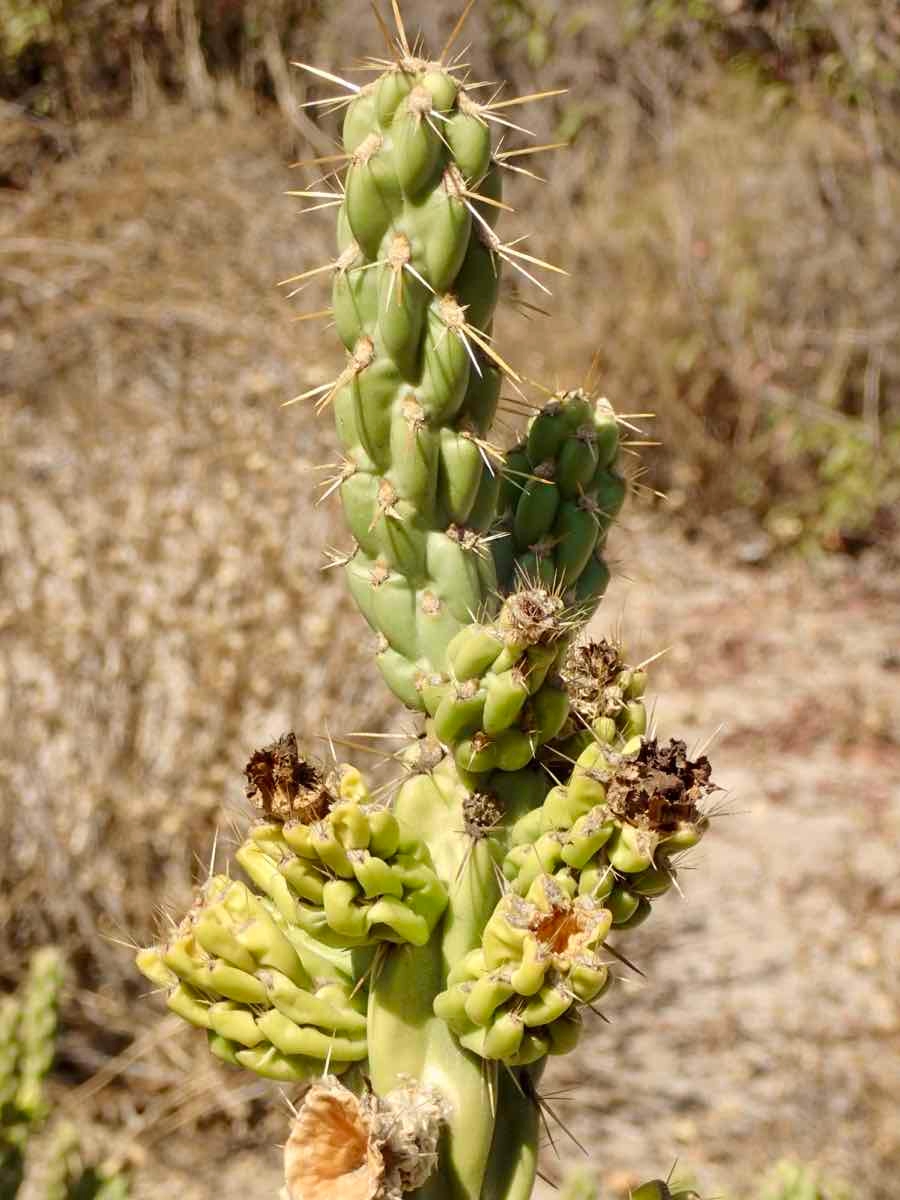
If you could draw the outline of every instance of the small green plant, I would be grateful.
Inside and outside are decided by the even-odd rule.
[[[51,946],[33,954],[27,978],[18,993],[0,999],[0,1198],[13,1200],[23,1187],[39,1187],[46,1200],[126,1200],[128,1193],[127,1175],[117,1170],[94,1167],[84,1160],[77,1130],[69,1121],[58,1122],[45,1139],[34,1137],[52,1115],[44,1084],[55,1054],[58,1004],[64,971],[62,956]]]
[[[758,1193],[758,1200],[852,1200],[850,1193],[842,1187],[825,1182],[816,1170],[804,1165],[790,1162],[783,1162],[776,1165]]]
[[[295,398],[333,409],[344,458],[328,489],[339,493],[354,543],[345,563],[349,589],[376,637],[376,660],[391,691],[421,719],[421,732],[398,756],[406,777],[393,795],[372,787],[351,764],[322,765],[305,756],[290,733],[252,756],[246,771],[258,820],[234,857],[251,883],[211,874],[187,916],[136,961],[144,974],[167,992],[169,1008],[207,1033],[211,1052],[227,1062],[307,1089],[285,1151],[289,1200],[396,1198],[409,1191],[429,1200],[527,1200],[534,1186],[542,1109],[540,1081],[548,1056],[569,1053],[581,1037],[583,1015],[611,988],[616,939],[645,920],[709,825],[710,763],[647,733],[645,669],[628,665],[619,646],[579,638],[609,583],[605,540],[629,488],[621,466],[629,426],[589,384],[558,392],[539,409],[526,399],[528,382],[505,361],[493,338],[493,319],[504,266],[546,291],[539,273],[558,269],[495,232],[504,209],[503,178],[524,152],[499,150],[491,133],[517,125],[517,106],[540,96],[490,100],[469,84],[453,50],[471,3],[438,58],[425,58],[393,5],[397,33],[384,32],[396,59],[373,61],[380,78],[363,85],[305,66],[346,95],[323,102],[345,108],[342,151],[324,161],[345,170],[340,184],[298,191],[305,201],[338,209],[336,257],[289,282],[332,276],[332,316],[347,357],[337,377]],[[497,408],[529,414],[526,436],[506,452],[489,440]],[[633,1193],[636,1200],[672,1200],[666,1184],[651,1183]]]

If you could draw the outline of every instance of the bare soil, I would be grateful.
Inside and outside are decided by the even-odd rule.
[[[292,185],[277,126],[240,110],[197,117],[181,109],[95,131],[78,160],[58,164],[28,193],[0,197],[0,396],[3,408],[0,462],[0,800],[10,848],[1,855],[3,978],[14,980],[30,945],[52,938],[68,946],[73,969],[56,1095],[63,1109],[96,1117],[98,1145],[140,1159],[137,1197],[275,1196],[286,1109],[273,1088],[213,1067],[198,1041],[137,992],[128,951],[110,938],[150,936],[159,904],[183,905],[214,835],[240,808],[240,771],[250,750],[293,726],[302,735],[399,728],[404,720],[372,670],[363,625],[345,598],[338,572],[318,572],[323,547],[341,538],[334,502],[315,508],[313,465],[337,459],[332,431],[303,405],[282,411],[280,402],[328,377],[333,335],[292,323],[272,284],[330,254],[325,228],[298,222],[280,193]],[[584,1145],[613,1196],[679,1157],[709,1194],[747,1188],[775,1157],[807,1157],[857,1185],[859,1200],[895,1200],[900,1160],[900,873],[900,587],[874,556],[741,567],[741,548],[686,541],[658,512],[632,511],[616,536],[619,571],[595,629],[621,635],[633,661],[669,649],[651,669],[659,733],[706,743],[727,796],[707,838],[681,877],[685,902],[671,895],[623,948],[648,974],[616,988],[579,1053],[553,1066],[546,1086],[556,1110]],[[557,1128],[544,1168],[555,1179],[581,1154]]]

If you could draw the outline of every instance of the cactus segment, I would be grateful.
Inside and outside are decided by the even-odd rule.
[[[300,932],[322,951],[371,946],[383,941],[425,943],[441,917],[447,902],[446,891],[435,873],[428,849],[384,804],[373,803],[364,778],[355,768],[345,765],[329,780],[319,767],[299,755],[295,737],[291,734],[254,755],[248,767],[248,794],[264,818],[236,853],[236,860],[277,911],[295,946]],[[274,964],[290,975],[282,962]]]
[[[480,1200],[531,1200],[536,1179],[541,1112],[537,1087],[546,1059],[541,1059],[528,1068],[503,1070],[499,1073],[497,1106],[503,1117],[496,1125],[494,1142]]]
[[[498,500],[499,532],[506,535],[508,546],[499,540],[493,543],[499,586],[507,594],[524,580],[556,588],[587,617],[605,590],[610,575],[602,557],[606,534],[625,498],[625,482],[615,469],[619,446],[618,423],[608,400],[588,396],[582,389],[560,393],[531,419],[525,440],[507,453],[505,474]]]
[[[577,894],[604,903],[616,929],[633,929],[649,916],[653,900],[666,893],[675,881],[677,854],[698,844],[709,822],[701,805],[716,788],[711,781],[708,759],[689,760],[683,742],[673,741],[662,747],[654,740],[633,739],[619,751],[595,741],[581,752],[567,784],[552,787],[541,807],[519,819],[511,830],[511,845],[502,869],[515,895],[525,896],[546,871],[563,886],[576,888]]]
[[[567,1053],[577,1041],[581,1025],[577,1006],[594,1000],[608,987],[609,972],[598,951],[612,924],[611,914],[594,898],[578,895],[572,881],[538,874],[524,897],[510,892],[500,899],[485,927],[480,947],[458,960],[447,975],[447,988],[434,999],[435,1012],[447,1022],[465,1048],[484,1058],[500,1060],[510,1067],[528,1065],[547,1054]]]
[[[422,699],[433,720],[434,733],[451,750],[462,776],[483,776],[495,771],[518,771],[528,764],[541,747],[557,738],[569,717],[569,699],[556,674],[574,626],[558,594],[545,588],[528,588],[506,597],[496,620],[486,624],[471,624],[459,632],[447,647],[448,673],[423,679],[421,686]]]
[[[189,1023],[208,1031],[213,1052],[268,1077],[294,1082],[308,1081],[321,1073],[321,1062],[330,1061],[337,1073],[367,1056],[364,1000],[356,995],[351,981],[336,982],[333,978],[315,979],[307,972],[300,956],[266,904],[245,885],[224,876],[212,876],[188,914],[165,944],[142,951],[136,959],[140,970],[156,984],[166,986],[168,1007]]]
[[[284,919],[324,944],[339,947],[368,946],[380,941],[407,942],[423,946],[442,915],[447,901],[446,891],[435,874],[428,850],[420,840],[401,828],[393,814],[382,806],[337,798],[327,813],[312,825],[297,821],[258,825],[235,857],[259,889],[271,898]]]
[[[494,1135],[496,1071],[465,1050],[433,1009],[434,996],[441,990],[450,965],[478,946],[483,928],[500,895],[496,864],[503,853],[491,834],[499,815],[485,799],[472,797],[458,779],[450,759],[444,759],[430,772],[413,776],[400,788],[395,805],[399,821],[416,828],[431,851],[435,868],[450,898],[439,933],[426,947],[391,946],[371,980],[368,1011],[369,1067],[374,1089],[381,1095],[395,1086],[402,1075],[412,1075],[438,1090],[449,1105],[442,1158],[450,1182],[437,1195],[455,1200],[479,1200]]]
[[[333,305],[338,331],[350,357],[332,392],[338,432],[351,466],[340,490],[346,516],[360,549],[349,565],[352,592],[368,621],[419,674],[443,669],[446,644],[471,617],[491,610],[494,576],[467,563],[443,569],[431,535],[454,540],[469,560],[477,548],[463,543],[466,523],[476,517],[476,529],[488,529],[493,518],[491,474],[479,440],[488,428],[499,396],[500,375],[485,348],[499,286],[499,263],[477,197],[482,183],[499,202],[499,182],[489,177],[491,142],[488,126],[457,80],[439,65],[408,58],[361,91],[347,108],[343,136],[349,163],[338,221],[339,254],[333,279]],[[408,621],[409,599],[427,592],[450,611],[456,622],[432,622],[428,638],[415,638],[416,621]],[[390,658],[382,662],[386,682],[406,703],[410,703],[409,674]],[[405,594],[378,581],[375,602],[367,595],[364,580],[374,569],[404,580]]]
[[[59,996],[63,980],[63,964],[60,952],[51,946],[36,952],[32,957],[17,1024],[18,1056],[18,1085],[14,1104],[27,1121],[33,1122],[44,1117],[47,1111],[43,1085],[54,1058],[58,1015]]]

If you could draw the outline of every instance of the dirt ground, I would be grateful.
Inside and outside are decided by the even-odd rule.
[[[285,1109],[269,1086],[219,1072],[153,1000],[138,1000],[127,953],[110,936],[148,937],[159,903],[184,904],[194,863],[239,804],[240,770],[249,748],[290,726],[309,731],[396,728],[400,720],[367,660],[367,639],[335,573],[317,573],[322,548],[340,538],[334,507],[313,507],[315,475],[303,467],[336,458],[332,431],[300,406],[282,411],[278,402],[326,378],[332,337],[292,323],[272,284],[327,254],[324,227],[298,224],[280,193],[293,183],[275,127],[239,111],[214,117],[173,110],[96,135],[77,162],[60,163],[34,191],[0,199],[0,420],[0,787],[11,849],[0,861],[5,977],[14,978],[28,945],[50,937],[69,945],[78,985],[67,998],[58,1103],[105,1120],[104,1147],[132,1146],[142,1163],[135,1194],[148,1200],[275,1196]],[[738,545],[686,541],[654,511],[631,511],[617,535],[618,576],[596,622],[597,631],[621,633],[633,660],[667,650],[652,672],[659,732],[710,746],[717,780],[728,792],[708,837],[681,879],[686,898],[669,897],[626,949],[648,974],[615,989],[580,1053],[553,1066],[546,1088],[613,1195],[680,1158],[710,1195],[744,1190],[779,1156],[807,1158],[856,1185],[858,1200],[896,1200],[900,1153],[900,877],[895,866],[900,827],[900,582],[874,556],[744,567]],[[581,1152],[557,1129],[544,1168],[555,1179]],[[520,327],[505,344],[529,338],[531,372],[558,368]]]

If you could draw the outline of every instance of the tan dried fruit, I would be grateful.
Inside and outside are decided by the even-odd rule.
[[[286,1145],[284,1154],[286,1193],[289,1200],[377,1200],[384,1176],[384,1163],[380,1148],[372,1137],[371,1122],[352,1093],[329,1078],[312,1086],[307,1093]]]
[[[420,1188],[437,1165],[439,1130],[447,1117],[446,1105],[432,1089],[421,1087],[411,1080],[382,1098],[369,1094],[359,1099],[333,1077],[327,1077],[308,1090],[285,1147],[285,1188],[281,1200],[401,1200],[402,1194]]]

